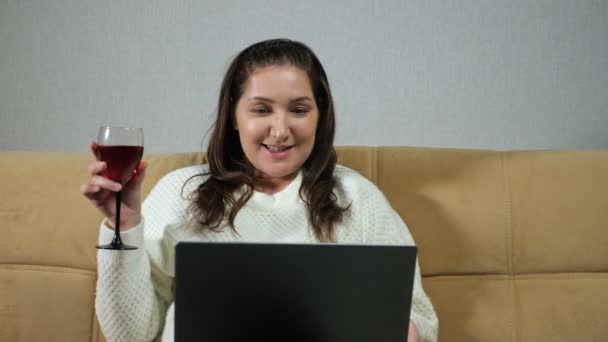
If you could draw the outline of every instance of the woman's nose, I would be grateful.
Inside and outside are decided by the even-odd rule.
[[[289,135],[289,127],[285,113],[279,113],[274,115],[273,119],[271,123],[270,132],[270,136],[278,140],[278,141],[282,141],[287,139]]]

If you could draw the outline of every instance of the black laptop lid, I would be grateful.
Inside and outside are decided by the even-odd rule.
[[[176,247],[175,317],[175,342],[195,341],[216,342],[249,341],[300,341],[333,342],[406,341],[410,310],[417,248],[410,246],[380,246],[317,244],[268,244],[181,242]]]

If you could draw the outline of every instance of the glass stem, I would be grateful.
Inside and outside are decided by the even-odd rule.
[[[112,241],[112,245],[119,247],[123,244],[121,239],[120,232],[120,219],[121,197],[121,191],[117,191],[115,195],[116,204],[115,225],[115,231],[114,236]]]

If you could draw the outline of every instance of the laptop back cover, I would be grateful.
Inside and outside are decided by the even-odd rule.
[[[249,341],[321,341],[333,342],[406,341],[410,310],[417,248],[410,246],[385,246],[317,244],[206,243],[202,242],[180,242],[176,248],[175,317],[175,342],[196,341],[214,342]]]

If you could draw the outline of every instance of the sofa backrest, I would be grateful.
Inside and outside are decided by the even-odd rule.
[[[355,169],[378,185],[407,224],[418,244],[424,285],[440,317],[440,341],[599,341],[608,339],[608,328],[604,324],[608,309],[608,151],[531,151],[503,152],[475,150],[392,147],[343,147],[337,149],[340,163]],[[79,193],[79,186],[88,179],[86,166],[92,158],[87,154],[4,152],[0,154],[0,341],[103,341],[94,315],[95,262],[98,227],[101,217]],[[161,176],[174,169],[203,162],[204,156],[195,153],[146,156],[150,164],[144,186],[146,194]]]
[[[394,147],[386,148],[346,149],[340,154],[342,162],[365,172],[383,191],[409,227],[419,247],[424,286],[440,317],[440,341],[608,341],[608,253],[608,151],[532,151],[504,152],[469,150]]]

